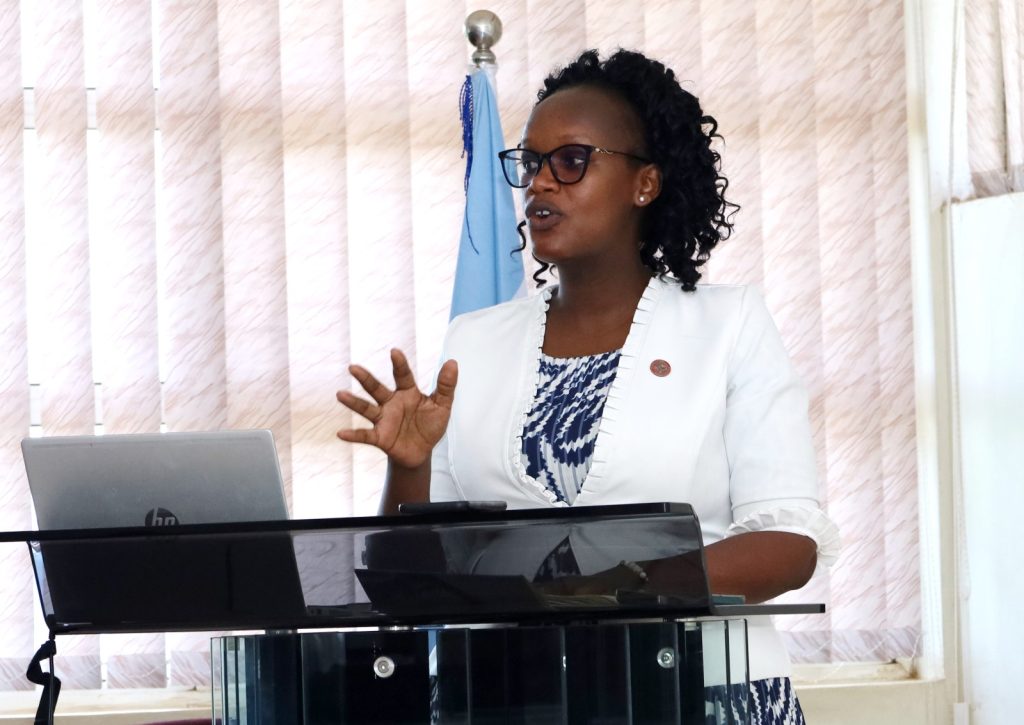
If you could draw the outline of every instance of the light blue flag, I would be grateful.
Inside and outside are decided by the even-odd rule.
[[[462,93],[463,138],[467,159],[466,207],[455,276],[450,317],[507,301],[524,290],[524,270],[521,253],[516,251],[521,246],[511,188],[504,179],[497,153],[504,148],[504,140],[493,87],[486,71],[477,68],[466,80]]]

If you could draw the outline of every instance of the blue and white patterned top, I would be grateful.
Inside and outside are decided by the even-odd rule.
[[[522,434],[522,456],[528,475],[541,483],[554,493],[557,501],[573,504],[590,468],[602,413],[617,369],[621,350],[596,355],[568,358],[554,358],[541,353],[537,388]]]

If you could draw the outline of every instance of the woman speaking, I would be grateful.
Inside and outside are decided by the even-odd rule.
[[[733,230],[726,183],[711,143],[718,125],[661,63],[621,50],[603,61],[591,50],[545,80],[518,147],[500,153],[507,182],[524,193],[525,225],[541,274],[554,267],[558,281],[537,295],[457,317],[450,325],[434,393],[421,392],[401,351],[392,350],[394,388],[384,385],[361,366],[350,367],[369,399],[339,391],[338,401],[373,424],[371,428],[338,431],[341,439],[380,447],[390,462],[380,510],[391,514],[403,501],[500,499],[517,508],[675,501],[690,503],[702,522],[711,591],[740,594],[757,603],[806,584],[817,564],[836,557],[836,529],[821,511],[805,393],[760,295],[746,286],[697,284],[713,248]],[[803,723],[803,717],[789,683],[789,661],[769,618],[752,618],[748,625],[752,723]],[[672,559],[641,562],[642,570],[620,572],[654,585],[672,580]]]

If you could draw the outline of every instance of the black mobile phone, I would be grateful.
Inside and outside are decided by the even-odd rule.
[[[399,504],[399,513],[412,515],[434,513],[473,512],[483,511],[488,512],[498,512],[506,510],[508,502],[495,500],[487,501],[462,501],[418,502],[412,502]]]

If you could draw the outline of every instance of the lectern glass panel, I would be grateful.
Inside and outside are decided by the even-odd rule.
[[[698,521],[689,506],[679,503],[566,509],[445,514],[127,529],[29,532],[27,536],[46,619],[55,632],[89,632],[307,628],[473,622],[571,621],[581,617],[682,616],[714,613],[706,578]],[[673,559],[674,580],[663,583],[645,582],[623,563]]]
[[[219,722],[247,725],[270,722],[371,724],[434,723],[445,725],[533,723],[692,723],[727,725],[748,722],[745,623],[741,620],[711,621],[686,620],[553,626],[416,628],[405,631],[357,631],[214,638],[212,659],[223,662],[220,679],[214,682],[215,716]]]

